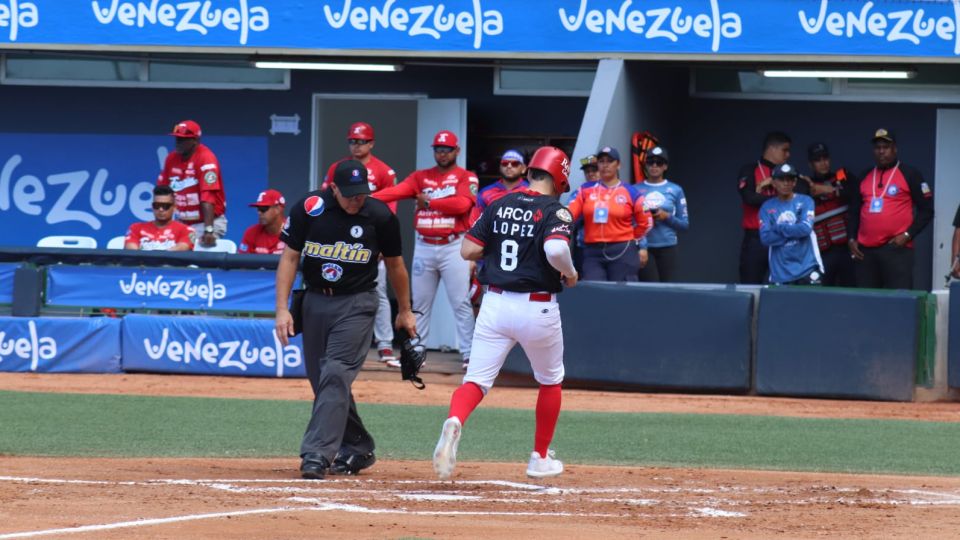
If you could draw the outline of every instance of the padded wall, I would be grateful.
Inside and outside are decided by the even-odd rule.
[[[747,392],[750,386],[751,330],[753,297],[750,293],[727,290],[712,291],[657,288],[604,283],[582,283],[559,294],[564,335],[566,379],[617,386],[703,391],[720,390],[731,392]],[[516,373],[532,373],[521,348],[516,346],[508,357],[504,371]]]
[[[920,311],[923,293],[908,291],[884,291],[798,287],[775,287],[761,291],[757,329],[756,386],[757,394],[907,401],[912,400],[918,347]]]

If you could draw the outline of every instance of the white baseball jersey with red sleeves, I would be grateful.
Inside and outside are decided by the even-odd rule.
[[[381,160],[370,154],[370,158],[366,164],[368,183],[371,193],[394,186],[396,183],[396,175],[395,170]],[[352,157],[347,157],[337,161],[331,165],[327,172],[320,190],[326,190],[333,181],[333,176],[337,165],[346,160],[355,159]],[[396,214],[396,202],[392,202],[387,205]]]
[[[225,214],[226,202],[220,165],[214,153],[203,144],[198,144],[189,158],[185,159],[177,152],[168,153],[163,169],[157,179],[157,185],[169,185],[175,194],[176,218],[180,222],[191,224],[203,222],[201,210],[201,201],[213,204],[215,217]]]
[[[138,245],[140,250],[149,251],[166,251],[171,249],[179,243],[186,243],[192,251],[195,241],[195,234],[192,228],[180,222],[172,221],[163,227],[157,227],[154,222],[142,222],[131,225],[127,232],[124,243],[133,243]]]
[[[414,226],[418,233],[425,237],[442,237],[454,234],[460,234],[469,231],[471,210],[475,204],[479,183],[477,175],[460,167],[455,167],[447,171],[442,171],[437,167],[413,172],[401,182],[390,188],[373,193],[373,197],[388,203],[402,199],[415,197],[422,193],[429,199],[429,208],[417,210],[414,217]]]

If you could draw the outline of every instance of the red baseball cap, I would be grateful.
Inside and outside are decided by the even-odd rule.
[[[197,122],[190,120],[185,120],[175,125],[170,135],[180,138],[199,138],[201,135],[201,128]]]
[[[453,132],[446,130],[441,130],[434,137],[432,145],[434,147],[439,146],[458,147],[458,141],[457,137]]]
[[[285,205],[285,199],[280,191],[272,189],[268,189],[261,192],[258,197],[256,202],[250,204],[249,207],[267,207],[275,205]]]
[[[351,125],[346,138],[350,139],[375,140],[373,127],[369,124],[364,122],[358,122]]]

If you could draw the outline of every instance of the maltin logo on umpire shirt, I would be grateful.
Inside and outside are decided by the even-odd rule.
[[[305,256],[344,262],[363,264],[369,262],[372,257],[372,251],[364,247],[362,243],[349,244],[339,241],[331,245],[307,241],[305,244],[302,252]]]

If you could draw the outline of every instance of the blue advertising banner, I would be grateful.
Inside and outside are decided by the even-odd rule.
[[[9,372],[80,373],[120,373],[121,346],[120,341],[121,320],[108,318],[36,318],[0,317],[0,371]]]
[[[184,317],[129,315],[123,319],[122,352],[124,371],[137,371],[273,377],[305,377],[300,335],[293,339],[285,348],[275,335],[273,320],[255,320],[221,319],[209,317]]]
[[[13,287],[14,274],[19,265],[15,263],[4,263],[0,265],[0,304],[8,304],[12,303]]]
[[[114,46],[121,47],[154,46],[213,48],[231,47],[340,50],[429,51],[460,53],[587,53],[597,57],[620,53],[808,55],[881,55],[931,57],[960,56],[960,3],[942,0],[643,0],[559,0],[550,2],[503,0],[451,0],[441,3],[418,0],[139,0],[0,0],[0,43]]]
[[[173,136],[0,133],[0,229],[17,233],[5,235],[4,245],[34,246],[41,237],[53,235],[94,236],[102,249],[112,237],[124,235],[131,223],[152,220],[152,191],[166,155],[172,150]],[[221,163],[227,198],[228,219],[241,214],[266,186],[268,163],[266,137],[204,136],[204,143],[212,149]],[[246,226],[256,220],[255,216],[249,216],[249,224],[240,217],[229,225],[227,237],[239,243]],[[4,0],[0,0],[0,28],[4,20]]]
[[[252,270],[221,270],[178,268],[147,268],[55,265],[47,268],[46,304],[60,306],[169,309],[248,311],[273,312],[275,305],[275,272]]]

